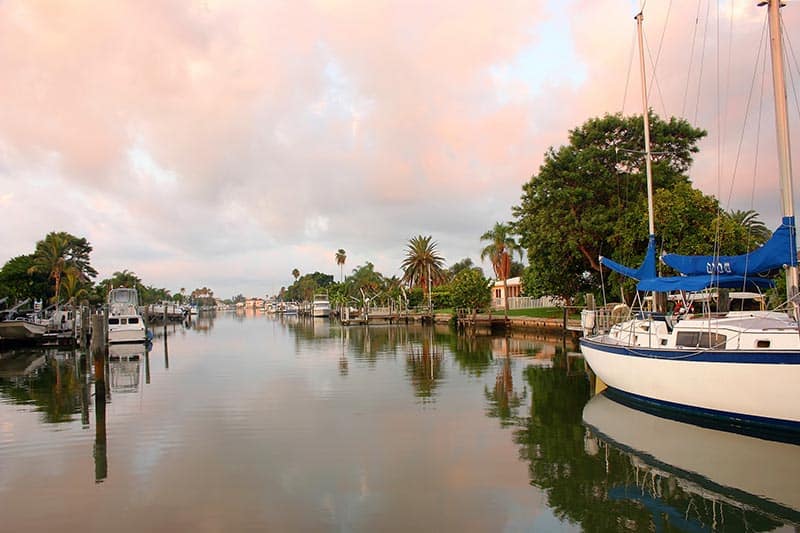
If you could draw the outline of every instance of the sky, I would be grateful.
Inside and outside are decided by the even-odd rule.
[[[497,223],[511,220],[525,182],[537,172],[547,148],[566,144],[569,130],[605,113],[642,113],[634,19],[640,2],[617,0],[368,0],[228,0],[137,2],[0,0],[0,262],[31,251],[49,231],[67,231],[92,243],[92,263],[102,279],[126,268],[148,285],[172,290],[210,287],[218,297],[271,295],[294,282],[290,271],[340,273],[334,257],[340,247],[346,251],[345,273],[369,261],[386,276],[398,275],[409,238],[430,234],[449,265],[469,256],[490,275],[490,264],[480,262],[480,235]],[[643,8],[650,105],[661,116],[680,116],[709,132],[689,174],[697,188],[719,197],[725,209],[756,209],[768,227],[778,227],[780,212],[770,71],[763,86],[759,54],[766,11],[746,0],[649,1]],[[790,42],[800,55],[800,2],[790,1],[782,13]],[[788,96],[792,130],[798,132],[798,59],[791,52]]]

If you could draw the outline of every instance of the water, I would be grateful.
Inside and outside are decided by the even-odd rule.
[[[199,318],[190,329],[170,327],[166,337],[160,330],[149,352],[131,360],[131,348],[115,349],[106,367],[78,353],[37,350],[4,352],[0,361],[0,531],[231,531],[254,530],[293,531],[582,531],[793,531],[800,522],[800,447],[697,428],[630,410],[600,395],[590,401],[591,383],[573,342],[529,336],[509,338],[459,337],[442,328],[394,326],[341,328],[326,321],[275,320],[261,315]],[[728,461],[707,459],[717,449]],[[105,373],[108,401],[101,401]]]

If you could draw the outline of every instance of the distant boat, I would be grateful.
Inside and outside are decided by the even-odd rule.
[[[799,525],[800,519],[800,446],[700,426],[651,414],[622,404],[604,394],[598,394],[587,403],[583,411],[583,422],[596,437],[635,457],[637,465],[643,465],[652,472],[675,478],[680,487],[709,499],[727,502],[746,509],[750,507]]]
[[[108,344],[119,343],[144,343],[146,339],[146,331],[144,322],[138,311],[138,295],[136,290],[131,288],[115,288],[110,291],[107,298],[108,310]]]
[[[327,293],[318,293],[314,295],[312,307],[312,313],[313,317],[328,317],[330,314],[330,303],[328,298]]]

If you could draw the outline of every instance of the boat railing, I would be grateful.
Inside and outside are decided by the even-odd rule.
[[[593,335],[607,333],[610,331],[611,327],[628,319],[630,315],[630,308],[624,304],[609,304],[609,305],[599,308],[593,310],[585,309],[581,311],[581,329],[584,335]]]

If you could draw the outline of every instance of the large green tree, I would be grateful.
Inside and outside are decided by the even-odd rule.
[[[520,237],[520,244],[527,252],[529,263],[523,282],[525,293],[536,296],[548,294],[570,298],[593,283],[592,272],[600,272],[599,255],[623,259],[616,245],[622,240],[618,234],[621,228],[620,220],[626,213],[646,205],[646,187],[642,117],[617,115],[591,119],[569,133],[569,144],[556,149],[549,149],[539,170],[524,186],[520,204],[513,208],[514,218],[513,229]],[[706,133],[681,119],[672,118],[666,121],[650,113],[653,180],[655,189],[670,189],[690,183],[686,175],[699,141]],[[633,263],[642,259],[647,242],[647,232],[645,228],[628,253]]]
[[[490,281],[483,276],[478,270],[472,269],[467,269],[459,273],[450,284],[450,300],[453,307],[464,309],[470,309],[474,312],[480,309],[485,309],[489,304],[491,300],[491,294]]]
[[[88,280],[97,276],[96,270],[91,266],[89,256],[92,250],[91,246],[85,238],[78,238],[66,232],[51,232],[42,240],[37,242],[32,265],[29,269],[29,273],[46,273],[54,284],[54,294],[51,300],[55,303],[59,303],[62,277],[71,272]]]
[[[48,297],[49,285],[49,273],[30,271],[34,264],[34,254],[28,254],[15,257],[6,262],[0,270],[0,298],[8,298],[10,304],[26,299],[43,300]]]

